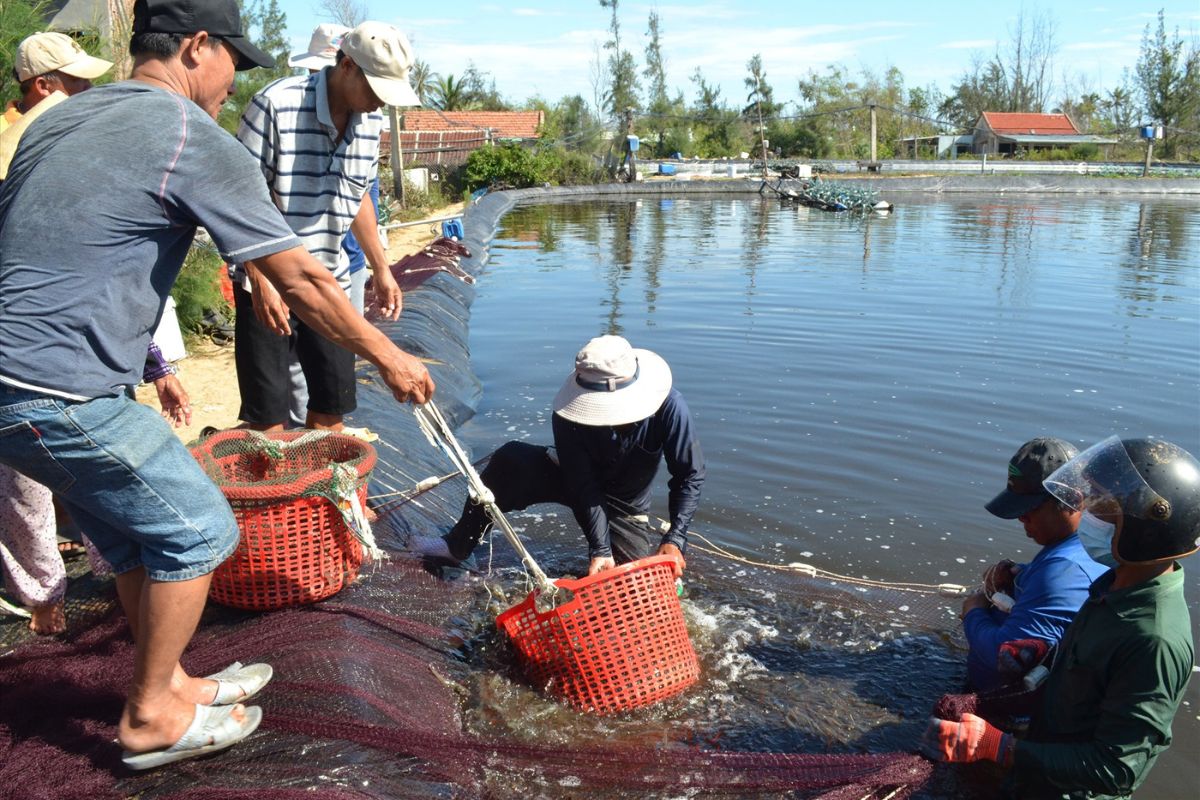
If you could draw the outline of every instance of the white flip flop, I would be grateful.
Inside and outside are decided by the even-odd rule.
[[[224,706],[248,700],[256,695],[272,678],[273,670],[270,665],[263,663],[244,665],[239,662],[235,662],[227,668],[205,678],[218,682],[218,687],[214,700],[208,705],[215,706]]]
[[[256,706],[246,707],[244,719],[240,722],[231,715],[236,706],[207,706],[195,704],[195,717],[182,736],[174,745],[162,750],[140,753],[123,752],[122,761],[125,766],[133,770],[145,770],[182,760],[217,752],[226,749],[248,737],[257,729],[262,719],[262,709]]]

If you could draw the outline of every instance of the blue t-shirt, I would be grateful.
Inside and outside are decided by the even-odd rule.
[[[1013,593],[1014,605],[1010,613],[1006,614],[993,607],[972,610],[963,619],[964,631],[969,644],[968,674],[972,689],[986,691],[1001,686],[1002,680],[997,671],[997,661],[1000,644],[1013,640],[1035,638],[1057,645],[1065,630],[1087,598],[1090,585],[1109,569],[1090,558],[1075,534],[1064,540],[1043,548],[1015,577]]]
[[[0,382],[77,400],[116,395],[140,380],[149,340],[199,224],[206,228],[226,261],[246,261],[296,247],[300,243],[271,201],[254,158],[197,105],[180,95],[133,80],[99,87],[73,97],[42,115],[25,132],[0,191]]]

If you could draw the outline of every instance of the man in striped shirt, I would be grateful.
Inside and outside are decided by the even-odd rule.
[[[244,111],[237,137],[258,160],[275,202],[308,251],[327,267],[345,290],[350,290],[349,262],[341,247],[347,232],[353,230],[372,268],[377,303],[389,319],[397,319],[401,308],[400,290],[390,272],[376,229],[378,221],[367,191],[377,175],[382,105],[420,105],[407,79],[413,56],[402,32],[385,23],[365,22],[343,37],[335,65],[306,76],[281,79],[263,88]],[[240,265],[235,272],[236,313],[235,358],[241,396],[240,418],[250,427],[261,430],[281,430],[288,418],[289,381],[288,366],[293,353],[300,363],[310,392],[305,427],[340,429],[344,415],[355,409],[354,356],[295,319],[275,289],[250,265]]]

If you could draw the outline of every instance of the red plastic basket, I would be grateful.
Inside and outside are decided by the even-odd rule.
[[[497,624],[512,640],[528,680],[581,710],[606,714],[651,704],[680,693],[699,678],[699,664],[687,632],[675,582],[679,567],[672,556],[651,556],[580,580],[560,579],[555,584],[574,593],[569,602],[543,613],[535,607],[536,591],[497,618]]]
[[[191,451],[230,502],[241,534],[235,553],[214,571],[209,598],[224,605],[251,610],[272,610],[315,602],[333,595],[355,579],[363,559],[362,548],[330,499],[313,493],[332,482],[332,463],[346,463],[356,468],[358,500],[366,506],[367,479],[377,457],[371,445],[345,435],[333,434],[287,452],[277,459],[245,450],[250,431],[235,430],[215,433]],[[309,431],[291,431],[265,434],[270,439],[291,443]]]

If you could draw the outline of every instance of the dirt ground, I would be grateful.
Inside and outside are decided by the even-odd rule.
[[[203,428],[210,425],[219,428],[233,427],[238,423],[237,414],[240,402],[235,369],[233,345],[219,346],[204,338],[187,344],[188,357],[176,362],[179,379],[189,395],[193,412],[191,424],[177,429],[176,433],[185,443],[196,439]],[[389,230],[388,259],[393,264],[405,255],[419,251],[440,236],[440,223]],[[144,385],[137,388],[137,400],[159,409],[157,396],[153,386]],[[431,212],[429,217],[438,217],[461,213],[464,203],[456,203]]]

